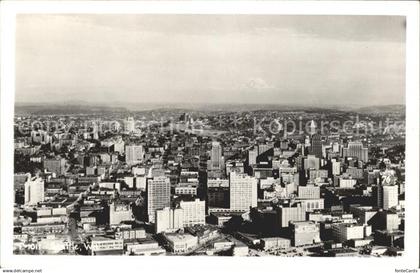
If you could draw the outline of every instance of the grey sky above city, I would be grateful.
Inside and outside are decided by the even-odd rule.
[[[370,105],[405,104],[405,18],[394,16],[296,16],[270,15],[127,15],[18,15],[16,35],[16,102],[35,103],[50,103],[77,100],[108,105],[130,103],[231,103],[323,105]]]

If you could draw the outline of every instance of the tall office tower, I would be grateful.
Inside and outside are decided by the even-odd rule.
[[[364,148],[362,143],[360,142],[350,142],[349,141],[348,146],[349,147],[343,148],[343,157],[356,157],[360,160],[364,162],[367,162],[368,160],[368,148]]]
[[[114,202],[110,204],[109,209],[109,224],[112,225],[117,225],[124,221],[131,221],[133,220],[133,216],[131,208],[129,204],[119,203]]]
[[[303,170],[305,165],[304,166],[304,162],[306,159],[303,155],[299,155],[296,159],[296,166],[298,171],[299,171]]]
[[[249,211],[251,207],[257,207],[257,183],[258,185],[257,178],[238,173],[232,172],[230,174],[230,209],[235,210],[245,211]]]
[[[132,165],[137,164],[143,161],[143,158],[144,154],[142,145],[129,145],[125,147],[125,156],[126,162],[128,165]]]
[[[311,147],[312,155],[313,153],[316,157],[321,158],[323,157],[322,148],[322,140],[320,135],[319,134],[315,134],[312,136],[311,143]]]
[[[340,144],[338,142],[334,142],[332,146],[332,151],[335,153],[339,153],[340,151]]]
[[[248,163],[249,165],[253,165],[257,163],[258,150],[255,146],[254,148],[248,151]]]
[[[149,220],[151,222],[155,222],[155,214],[156,210],[165,208],[170,206],[170,179],[164,176],[159,176],[157,177],[149,178],[147,181],[147,208]]]
[[[94,120],[96,121],[93,121],[93,125],[92,130],[93,128],[92,134],[92,138],[96,140],[100,139],[99,138],[99,126],[100,122],[98,120]]]
[[[155,227],[156,229],[156,233],[166,232],[170,232],[175,231],[184,227],[184,213],[183,209],[179,208],[172,209],[168,207],[158,210],[156,210],[156,220],[155,218],[156,223]]]
[[[334,159],[332,161],[332,173],[334,176],[342,174],[341,173],[341,163]]]
[[[200,201],[199,199],[195,199],[195,201],[181,201],[180,203],[180,207],[183,211],[184,225],[186,227],[196,225],[204,225],[205,223],[205,201]]]
[[[125,132],[131,133],[135,131],[135,122],[133,117],[128,117],[126,121],[124,123],[124,128]]]
[[[311,136],[315,134],[316,134],[316,125],[314,121],[312,120],[311,119],[310,128],[310,134]]]
[[[30,177],[30,175],[24,185],[24,201],[25,205],[35,205],[40,202],[44,202],[44,181],[42,178],[38,177]]]
[[[306,213],[305,208],[298,204],[297,207],[279,207],[277,211],[279,223],[280,223],[280,227],[288,227],[290,221],[305,221],[306,219]]]
[[[215,141],[212,142],[211,157],[210,159],[211,169],[222,169],[224,164],[224,160],[222,154],[222,147],[220,143]]]
[[[387,210],[398,205],[398,185],[378,185],[377,191],[378,191],[377,195],[378,201],[378,207],[382,208],[386,210]]]

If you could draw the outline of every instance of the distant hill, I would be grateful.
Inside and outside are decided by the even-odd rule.
[[[378,113],[397,112],[405,112],[405,105],[384,105],[382,106],[376,106],[362,107],[355,110],[361,113]]]
[[[94,114],[98,114],[114,112],[128,112],[128,110],[122,107],[114,107],[104,106],[90,105],[56,104],[31,104],[15,104],[15,115],[59,115]]]

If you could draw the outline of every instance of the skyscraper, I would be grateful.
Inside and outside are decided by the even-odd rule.
[[[320,135],[319,134],[315,134],[312,136],[311,143],[311,151],[316,157],[321,158],[323,157],[322,148],[322,140]]]
[[[360,160],[364,162],[367,162],[368,160],[368,148],[364,148],[362,143],[360,142],[349,142],[347,147],[345,148],[343,148],[343,157],[356,157]]]
[[[160,176],[156,177],[150,178],[147,181],[147,205],[148,217],[150,222],[155,222],[155,214],[156,210],[165,208],[170,206],[170,179],[164,176]]]
[[[25,205],[35,205],[40,202],[44,202],[44,181],[42,178],[38,177],[28,177],[28,179],[25,183],[24,188],[25,186],[24,193],[24,199]]]
[[[230,172],[230,209],[235,210],[245,211],[249,211],[251,207],[257,207],[257,179],[248,175],[234,172]]]
[[[213,140],[212,145],[210,160],[210,169],[222,169],[224,164],[224,159],[222,155],[222,147],[220,143],[216,141],[214,141]]]
[[[341,163],[334,159],[332,161],[332,173],[335,177],[335,175],[340,175],[341,173]]]
[[[255,146],[254,148],[249,150],[248,153],[248,163],[249,165],[253,165],[257,163],[258,150]]]
[[[398,185],[378,185],[378,195],[377,193],[378,201],[378,207],[382,208],[386,210],[387,210],[398,205]]]
[[[128,165],[132,165],[137,164],[143,161],[143,158],[144,154],[142,145],[127,145],[125,148],[125,154],[126,162]]]
[[[340,151],[340,146],[341,146],[338,142],[334,142],[332,146],[332,151],[335,153],[339,153]]]

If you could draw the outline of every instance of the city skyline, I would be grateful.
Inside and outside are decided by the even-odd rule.
[[[130,103],[147,103],[175,104],[188,102],[192,104],[292,104],[326,106],[333,102],[337,105],[376,105],[405,104],[405,18],[396,16],[296,16],[274,15],[19,15],[17,19],[16,103],[54,103],[71,98],[84,100],[89,103],[108,105]]]
[[[406,210],[406,158],[406,129],[411,130],[406,120],[404,87],[405,83],[405,18],[391,16],[192,15],[151,15],[19,15],[17,19],[16,101],[13,120],[14,142],[13,194],[14,198],[13,254],[19,255],[235,256],[332,257],[402,256],[405,250]]]

